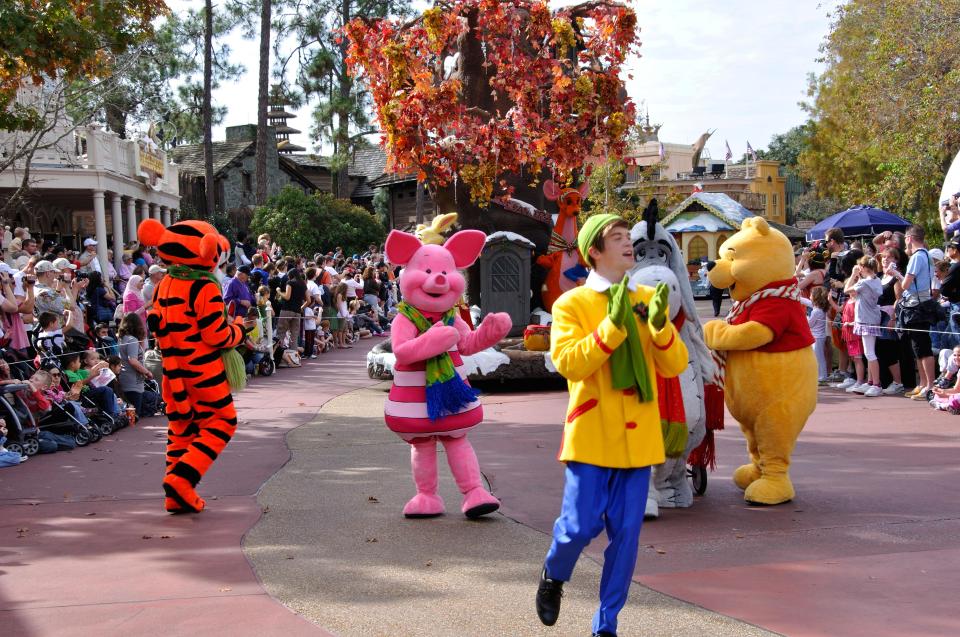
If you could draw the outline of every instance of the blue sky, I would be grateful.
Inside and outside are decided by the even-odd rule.
[[[729,140],[735,159],[743,154],[748,139],[755,149],[766,148],[771,136],[803,122],[805,117],[798,103],[806,97],[807,74],[822,70],[816,61],[819,47],[829,29],[828,11],[836,2],[815,0],[724,0],[720,1],[680,0],[661,2],[638,0],[628,3],[638,12],[642,55],[629,59],[627,71],[635,79],[628,81],[628,91],[643,112],[648,106],[652,122],[663,124],[660,139],[669,143],[693,143],[706,129],[717,129],[707,146],[713,158],[723,160],[725,140]],[[237,60],[249,69],[244,79],[219,88],[213,99],[230,107],[225,126],[255,121],[257,45],[238,36],[230,41]],[[291,125],[306,132],[310,127],[310,108],[303,108]],[[173,11],[191,5],[188,0],[168,0]],[[314,150],[306,135],[294,136],[294,142]],[[551,1],[553,7],[577,3],[573,0]],[[214,131],[214,139],[223,139],[223,126]]]

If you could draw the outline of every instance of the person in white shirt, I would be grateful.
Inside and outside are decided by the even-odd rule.
[[[154,291],[156,286],[164,277],[166,270],[158,265],[151,265],[148,270],[148,279],[144,282],[143,291],[145,306],[145,310],[148,311],[152,308],[153,304]]]
[[[88,238],[83,241],[84,251],[78,258],[80,265],[79,271],[82,273],[101,272],[101,267],[97,255],[97,248],[98,242],[92,238]]]
[[[305,273],[307,290],[307,299],[313,299],[316,303],[321,303],[322,293],[320,286],[316,280],[320,272],[315,266],[307,269]]]
[[[343,282],[347,287],[347,299],[353,299],[362,297],[363,282],[361,275],[358,273],[352,277],[344,279]],[[357,290],[361,290],[358,295]]]

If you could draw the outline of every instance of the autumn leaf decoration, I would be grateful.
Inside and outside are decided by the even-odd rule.
[[[439,4],[412,21],[355,19],[344,29],[349,39],[348,67],[369,84],[391,170],[414,175],[440,188],[457,179],[468,188],[473,202],[483,204],[495,196],[509,196],[509,191],[493,192],[500,176],[510,172],[537,175],[543,167],[561,176],[580,169],[588,156],[618,155],[624,148],[624,134],[635,118],[635,107],[627,97],[620,74],[626,56],[638,46],[636,14],[618,2],[593,1],[551,12],[543,0],[461,0]],[[463,69],[466,50],[481,54],[480,70]]]

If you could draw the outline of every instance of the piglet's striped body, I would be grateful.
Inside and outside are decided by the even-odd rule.
[[[430,420],[427,413],[426,392],[426,360],[404,364],[398,363],[394,366],[393,383],[388,398],[385,402],[385,420],[389,429],[408,442],[417,438],[444,435],[454,437],[463,436],[471,428],[479,424],[484,417],[481,402],[477,400],[467,404],[454,414],[448,414],[436,420]],[[448,352],[456,370],[465,383],[469,384],[458,347],[454,345]],[[410,324],[409,320],[399,315],[395,320],[392,332],[398,329],[405,331],[397,324],[402,321]]]

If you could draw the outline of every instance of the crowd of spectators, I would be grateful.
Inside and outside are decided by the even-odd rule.
[[[0,435],[11,448],[21,448],[23,441],[12,434],[11,420],[16,420],[18,436],[27,424],[40,426],[40,451],[51,451],[85,444],[132,422],[162,412],[158,385],[145,363],[149,346],[145,326],[145,315],[150,303],[145,295],[147,281],[153,287],[166,271],[157,261],[155,252],[135,244],[127,245],[118,270],[111,261],[105,273],[97,257],[97,242],[90,238],[83,241],[83,249],[75,253],[51,241],[36,241],[26,228],[5,229],[0,246],[3,255],[0,264],[0,387],[3,391],[0,415]],[[0,466],[20,463],[6,450],[0,453]]]
[[[385,263],[381,247],[373,244],[362,254],[347,255],[340,247],[311,257],[287,254],[266,235],[260,235],[254,244],[241,231],[230,260],[222,265],[224,297],[230,315],[243,317],[253,310],[257,312],[257,326],[244,348],[249,370],[255,373],[264,354],[271,355],[276,367],[295,366],[303,358],[314,358],[333,349],[350,349],[359,339],[388,335],[390,322],[396,314],[397,297],[396,272]]]
[[[23,227],[3,236],[0,283],[0,384],[16,390],[3,395],[7,404],[26,404],[33,421],[41,425],[57,410],[78,428],[76,440],[102,435],[97,424],[109,420],[108,432],[135,418],[148,418],[163,412],[159,386],[162,354],[154,347],[146,323],[155,289],[167,272],[155,251],[134,243],[126,246],[118,270],[111,261],[105,273],[96,257],[97,241],[84,239],[82,251],[73,252],[50,241],[39,242]],[[240,348],[250,376],[273,373],[276,368],[301,366],[303,358],[313,358],[335,349],[350,349],[359,339],[386,335],[397,306],[396,273],[385,264],[380,246],[371,245],[365,253],[348,255],[340,248],[310,257],[287,254],[265,234],[252,243],[243,232],[219,270],[228,315],[243,317],[255,312],[255,325]],[[17,464],[28,456],[3,449],[4,441],[16,450],[20,445],[0,413],[0,467]],[[52,434],[57,442],[66,444],[73,435],[67,430],[66,435]]]
[[[943,216],[944,246],[929,246],[924,228],[915,224],[902,232],[884,232],[876,236],[849,240],[839,228],[828,229],[824,240],[814,242],[799,252],[796,272],[814,338],[821,384],[864,396],[903,395],[912,400],[928,402],[938,409],[960,414],[960,388],[957,371],[960,361],[960,234],[960,217],[954,196],[945,207],[953,212],[952,217]]]

